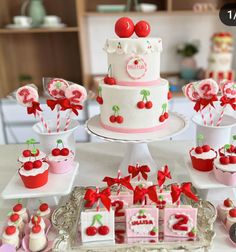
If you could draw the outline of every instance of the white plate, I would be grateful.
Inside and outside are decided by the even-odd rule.
[[[87,121],[85,126],[86,126],[88,132],[108,141],[129,142],[150,142],[162,140],[167,138],[172,137],[181,133],[187,128],[189,124],[189,120],[184,116],[175,112],[169,112],[169,118],[164,128],[153,132],[147,133],[138,133],[134,134],[130,133],[122,133],[110,131],[108,130],[103,128],[100,123],[100,117],[101,116],[97,115],[91,118]]]
[[[23,26],[15,24],[9,24],[5,26],[7,27],[5,28],[10,29],[27,29],[31,28],[30,24],[29,26]]]
[[[46,28],[50,29],[51,27],[51,29],[56,28],[62,28],[66,27],[66,24],[62,23],[58,23],[60,24],[50,25],[44,24],[40,27],[42,28]]]

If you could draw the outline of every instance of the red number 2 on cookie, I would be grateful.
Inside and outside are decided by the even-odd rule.
[[[188,218],[186,215],[182,214],[177,214],[176,213],[175,218],[179,220],[178,222],[173,225],[173,229],[176,230],[184,231],[188,231],[188,227],[185,225],[187,224],[189,219]]]
[[[112,202],[112,206],[116,207],[115,208],[115,216],[118,217],[124,216],[126,214],[122,211],[123,209],[124,203],[121,201],[117,200],[117,201]]]
[[[75,89],[72,93],[73,95],[70,100],[71,100],[72,103],[80,103],[80,100],[79,99],[81,96],[82,95],[80,91],[76,90]]]
[[[211,96],[210,90],[211,92],[211,86],[209,84],[205,84],[201,87],[201,91],[202,89],[204,93],[203,94],[204,97],[208,97]]]

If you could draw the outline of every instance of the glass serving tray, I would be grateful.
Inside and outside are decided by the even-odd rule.
[[[159,252],[163,251],[167,252],[180,251],[198,251],[196,252],[207,251],[211,246],[216,233],[213,230],[213,225],[216,219],[216,209],[211,203],[200,199],[197,203],[183,196],[181,198],[182,203],[191,205],[198,208],[198,222],[197,220],[198,235],[195,239],[183,238],[176,238],[164,237],[162,233],[159,233],[159,237],[157,241],[155,238],[127,238],[125,235],[125,227],[124,223],[116,223],[115,228],[115,242],[93,242],[86,244],[82,244],[80,238],[80,233],[79,229],[80,223],[80,214],[84,207],[84,199],[83,201],[84,194],[87,188],[85,187],[75,187],[71,193],[69,198],[66,203],[55,210],[52,215],[52,223],[58,232],[58,234],[54,242],[53,249],[55,251],[84,251],[91,252],[108,251],[125,252],[152,251]],[[117,188],[110,189],[115,192]],[[195,188],[191,189],[196,192]]]

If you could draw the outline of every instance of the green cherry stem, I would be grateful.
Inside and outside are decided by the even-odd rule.
[[[96,216],[95,214],[93,218],[92,225],[90,226],[94,226],[94,225],[97,221],[99,224],[99,225],[103,226],[103,224],[101,220],[102,219],[102,215],[100,214],[96,214]]]
[[[112,108],[113,112],[114,110],[114,115],[117,116],[119,115],[119,111],[120,109],[118,105],[114,105]]]
[[[111,77],[112,76],[112,72],[111,63],[108,68],[108,77]]]
[[[99,85],[98,91],[98,95],[101,96],[102,90],[102,89]]]
[[[167,107],[167,103],[164,103],[162,106],[162,113],[163,115],[166,111]]]

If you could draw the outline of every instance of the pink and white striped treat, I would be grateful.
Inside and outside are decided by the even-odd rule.
[[[60,99],[65,97],[65,91],[69,85],[69,84],[66,80],[57,78],[56,78],[50,81],[47,86],[49,94],[56,99]]]
[[[66,88],[65,93],[65,97],[70,100],[71,103],[76,105],[82,103],[87,97],[87,93],[86,89],[82,86],[77,84],[73,84]]]
[[[27,86],[20,87],[16,92],[16,99],[18,103],[26,107],[28,107],[32,106],[32,105],[33,100],[34,102],[38,101],[39,97],[37,89],[32,86],[26,85]]]

